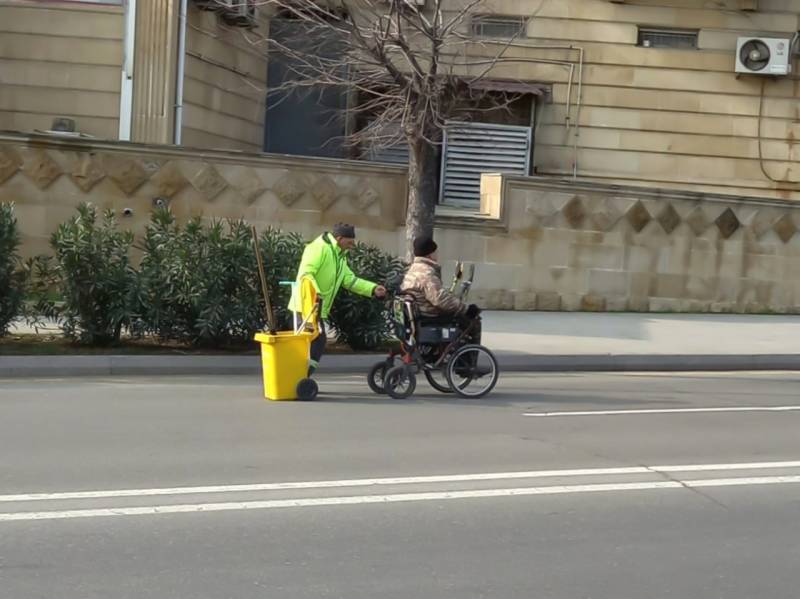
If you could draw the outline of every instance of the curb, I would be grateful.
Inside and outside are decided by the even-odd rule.
[[[259,375],[261,368],[259,356],[176,356],[154,355],[136,356],[93,355],[89,356],[24,356],[0,357],[0,378],[47,377],[210,375]],[[510,372],[613,372],[647,371],[654,372],[699,371],[796,370],[800,371],[800,354],[660,355],[655,354],[587,355],[543,355],[497,352],[500,369]],[[372,364],[382,358],[380,354],[356,354],[352,355],[327,355],[323,361],[319,373],[324,374],[366,374]]]

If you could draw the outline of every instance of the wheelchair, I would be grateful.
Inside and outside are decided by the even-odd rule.
[[[395,399],[406,399],[415,392],[417,375],[421,371],[430,385],[436,390],[443,393],[453,393],[464,398],[480,398],[489,393],[495,386],[499,377],[498,363],[492,352],[482,345],[469,342],[470,336],[479,321],[475,319],[465,323],[460,319],[427,321],[421,318],[412,297],[399,295],[393,298],[390,313],[396,336],[400,342],[400,349],[392,351],[386,359],[373,365],[368,376],[368,383],[372,391],[378,394],[386,394]]]

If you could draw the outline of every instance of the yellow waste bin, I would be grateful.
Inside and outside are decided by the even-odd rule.
[[[317,384],[311,379],[307,378],[309,361],[310,344],[319,333],[317,321],[316,292],[312,282],[304,278],[299,284],[302,301],[304,322],[295,330],[257,333],[255,339],[261,346],[262,370],[265,399],[277,400],[313,399],[317,392]]]

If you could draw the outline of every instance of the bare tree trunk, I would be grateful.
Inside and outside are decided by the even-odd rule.
[[[436,153],[433,145],[428,141],[422,138],[417,138],[409,141],[408,186],[408,200],[406,216],[406,245],[407,259],[413,259],[413,244],[415,239],[424,236],[433,236],[436,203],[437,175]]]

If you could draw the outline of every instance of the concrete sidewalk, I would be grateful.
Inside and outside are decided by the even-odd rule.
[[[484,316],[484,344],[496,353],[501,369],[520,371],[609,371],[639,370],[660,371],[699,370],[800,370],[800,316],[730,315],[692,315],[612,313],[488,312]],[[254,374],[259,372],[260,362],[257,356],[104,356],[0,357],[0,377],[27,376],[78,376],[156,374]],[[380,357],[373,354],[327,355],[320,371],[363,373]]]

